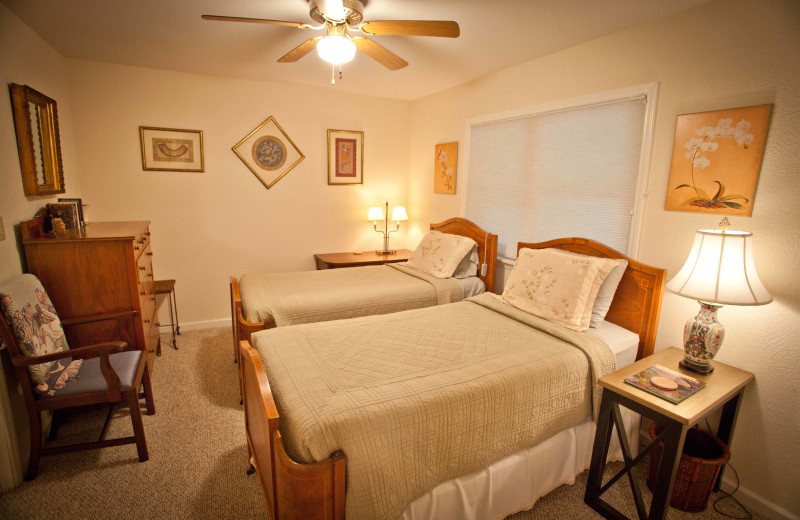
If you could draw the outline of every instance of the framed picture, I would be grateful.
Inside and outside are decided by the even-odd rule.
[[[82,228],[85,227],[85,221],[83,212],[83,208],[82,199],[78,198],[57,198],[58,202],[73,203],[76,205],[76,209],[77,213],[79,226]]]
[[[189,130],[149,127],[140,126],[140,132],[143,170],[152,171],[173,171],[204,172],[203,155],[203,138],[201,130]]]
[[[78,215],[77,202],[57,202],[55,203],[48,203],[47,208],[48,220],[59,219],[63,222],[66,231],[78,231],[80,228],[80,224]]]
[[[363,184],[363,164],[364,142],[364,132],[357,131],[337,130],[328,129],[327,133],[328,139],[328,185],[350,185]]]
[[[678,115],[665,205],[665,209],[670,210],[750,216],[762,160],[773,104],[682,115]]]
[[[435,145],[434,189],[434,193],[439,194],[456,194],[457,169],[458,151],[458,142],[451,143],[439,144]]]
[[[300,151],[274,118],[270,116],[231,149],[268,190],[305,158],[304,154]]]

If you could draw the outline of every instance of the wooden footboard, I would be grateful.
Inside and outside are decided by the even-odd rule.
[[[283,446],[279,429],[280,420],[265,371],[259,355],[250,345],[249,341],[240,341],[239,354],[248,448],[264,493],[270,518],[274,520],[309,520],[314,519],[343,520],[345,516],[345,473],[346,459],[342,452],[336,452],[329,458],[315,464],[298,464],[288,456]]]
[[[232,324],[234,361],[239,363],[239,352],[238,345],[240,341],[250,341],[250,336],[253,333],[270,327],[265,323],[249,322],[243,318],[242,303],[239,287],[238,279],[232,275],[230,278],[230,292],[231,302]]]

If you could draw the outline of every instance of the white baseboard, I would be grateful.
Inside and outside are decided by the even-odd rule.
[[[789,511],[783,508],[778,505],[768,501],[759,495],[740,485],[734,496],[738,500],[749,509],[772,520],[800,520],[800,516]],[[735,479],[730,475],[730,471],[726,470],[720,487],[724,491],[731,493],[735,488]]]
[[[223,319],[210,320],[191,322],[180,322],[179,326],[181,330],[192,330],[225,327],[231,327],[231,318],[225,318]],[[171,328],[169,324],[163,325],[163,323],[160,327],[160,333],[171,333]]]

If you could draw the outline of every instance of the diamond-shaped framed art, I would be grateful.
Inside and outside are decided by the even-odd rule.
[[[272,115],[232,148],[234,152],[268,190],[305,158],[303,154],[274,118]]]

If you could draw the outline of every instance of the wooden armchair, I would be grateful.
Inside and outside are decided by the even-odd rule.
[[[110,314],[61,322],[41,283],[34,275],[24,274],[0,285],[0,339],[9,349],[10,358],[22,387],[29,417],[30,435],[30,457],[26,477],[29,481],[37,476],[40,456],[135,443],[140,462],[148,460],[148,455],[139,402],[139,388],[143,387],[147,413],[153,415],[155,411],[150,378],[145,356],[138,350],[125,351],[126,343],[120,340],[70,349],[62,326],[129,318],[128,313]],[[42,448],[41,411],[80,407],[99,403],[111,403],[108,416],[97,441],[50,448]],[[111,439],[105,438],[114,403],[129,407],[134,436]]]

